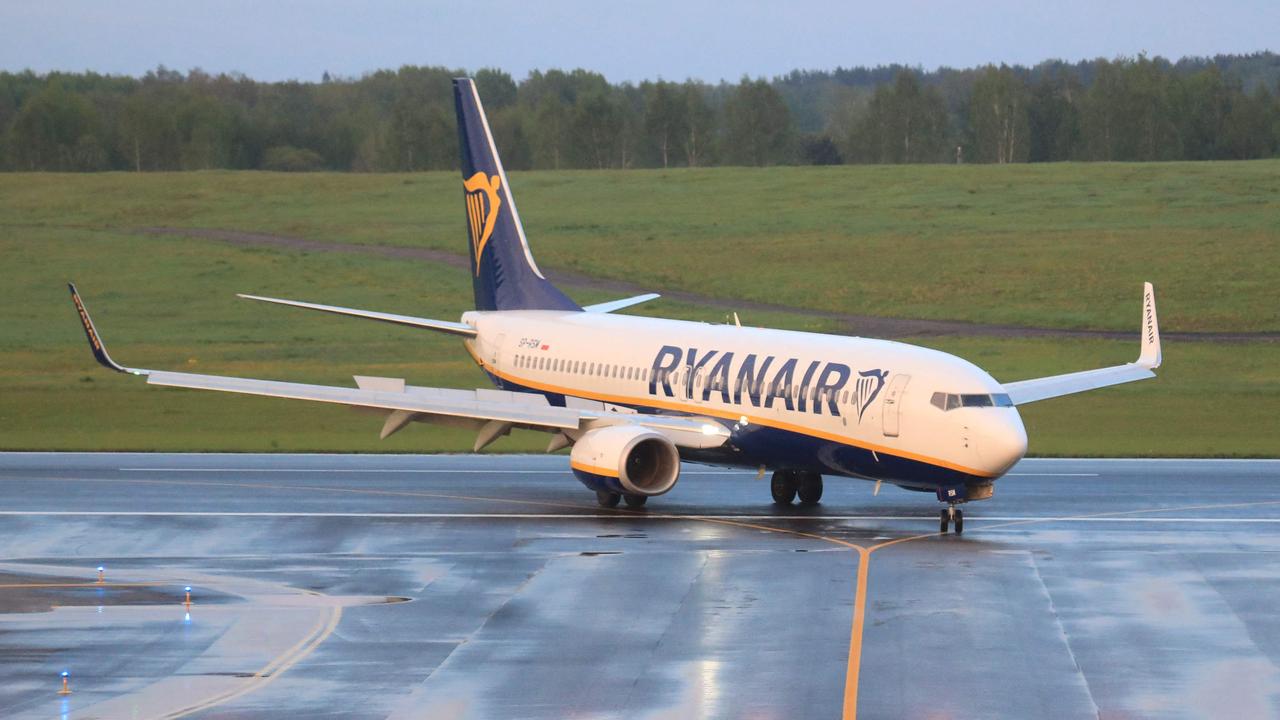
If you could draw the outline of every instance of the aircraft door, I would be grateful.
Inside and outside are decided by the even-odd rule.
[[[883,401],[882,420],[883,434],[888,437],[898,437],[900,426],[900,407],[906,386],[910,380],[910,376],[900,374],[895,376],[888,387]]]

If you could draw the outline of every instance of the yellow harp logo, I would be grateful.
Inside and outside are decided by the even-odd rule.
[[[464,181],[464,185],[469,227],[475,261],[475,271],[478,276],[482,253],[494,230],[501,202],[498,191],[501,185],[500,176],[487,176],[482,172],[477,172],[470,178]]]

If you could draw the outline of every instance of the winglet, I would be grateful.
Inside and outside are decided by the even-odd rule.
[[[72,299],[80,318],[83,328],[96,360],[105,367],[118,372],[137,375],[147,375],[150,371],[124,367],[113,361],[109,355],[73,283],[68,283]]]
[[[1162,355],[1156,307],[1153,287],[1150,282],[1144,282],[1141,354],[1136,364],[1145,368],[1153,370],[1161,365]]]

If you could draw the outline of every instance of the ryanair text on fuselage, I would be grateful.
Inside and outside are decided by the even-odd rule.
[[[676,389],[682,390],[685,399],[693,400],[695,392],[700,392],[700,401],[709,402],[713,393],[718,393],[720,403],[742,405],[744,396],[753,407],[773,408],[775,401],[780,401],[786,410],[822,414],[825,408],[832,416],[841,416],[838,399],[854,373],[847,364],[831,361],[812,360],[800,371],[802,361],[798,358],[787,358],[779,363],[775,355],[761,357],[754,353],[747,354],[738,362],[733,351],[708,350],[700,353],[698,349],[664,345],[654,358],[649,376],[649,395],[676,397]],[[858,379],[854,384],[852,401],[857,409],[859,420],[881,390],[889,373],[880,369],[858,371]],[[672,382],[682,370],[687,373],[681,387],[673,389]],[[697,390],[693,381],[705,369],[705,380]]]

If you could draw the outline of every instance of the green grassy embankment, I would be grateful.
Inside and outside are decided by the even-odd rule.
[[[351,374],[402,376],[414,383],[474,387],[484,381],[455,340],[400,328],[258,305],[233,298],[242,290],[451,319],[469,307],[469,277],[448,267],[362,256],[234,247],[211,241],[138,235],[137,228],[160,226],[227,228],[347,242],[433,247],[461,253],[465,247],[457,180],[452,173],[382,176],[191,173],[170,175],[0,175],[0,449],[431,451],[469,449],[471,435],[418,424],[385,442],[376,439],[380,421],[337,407],[154,388],[93,366],[62,283],[75,278],[118,360],[142,366],[326,383],[350,383]],[[516,174],[512,181],[540,263],[639,283],[826,310],[1061,327],[1129,329],[1137,323],[1139,281],[1156,281],[1164,330],[1255,332],[1280,330],[1280,162],[1247,163],[950,167],[720,169],[707,171]],[[1065,455],[1280,455],[1280,343],[1166,343],[1166,365],[1159,380],[1024,407],[1033,453]],[[971,358],[1001,379],[1017,379],[1129,361],[1137,341],[943,338],[921,342]],[[829,331],[824,321],[782,313],[743,317],[751,324]],[[723,313],[661,300],[642,312],[721,322]],[[541,450],[545,436],[525,432],[496,443],[494,450]],[[606,297],[578,292],[584,303]]]

